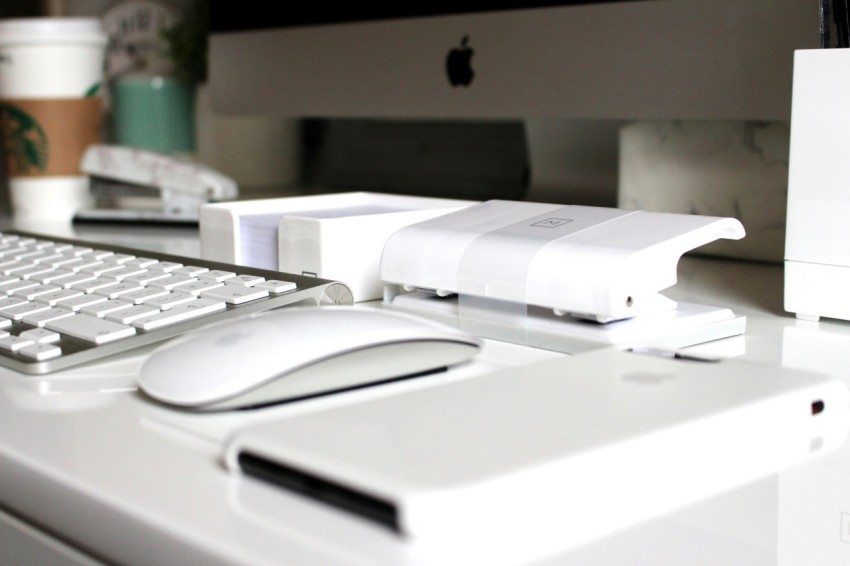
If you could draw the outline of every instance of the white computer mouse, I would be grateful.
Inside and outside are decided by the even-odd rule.
[[[174,340],[155,350],[143,364],[138,377],[139,388],[145,395],[166,404],[195,409],[220,409],[251,408],[345,390],[431,372],[461,363],[475,355],[481,347],[481,341],[458,329],[416,316],[378,308],[317,306],[284,308],[209,327]]]

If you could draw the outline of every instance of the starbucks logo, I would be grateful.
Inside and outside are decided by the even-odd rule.
[[[13,175],[23,175],[44,172],[48,161],[48,145],[47,138],[42,128],[34,118],[16,106],[6,103],[0,103],[0,132],[2,132],[2,142],[8,159],[9,173]]]

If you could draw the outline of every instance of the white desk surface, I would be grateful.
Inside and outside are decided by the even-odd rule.
[[[60,557],[135,564],[425,564],[430,562],[390,531],[262,483],[230,474],[221,463],[221,448],[233,433],[248,425],[381,393],[371,390],[250,413],[193,415],[150,404],[133,390],[135,372],[144,353],[39,378],[0,369],[0,527],[0,564],[26,559],[26,540],[40,541],[47,549],[68,544]],[[529,549],[528,559],[534,564],[601,565],[617,564],[758,565],[850,564],[850,444],[799,466],[575,548],[564,532],[564,550],[544,557]],[[729,307],[748,318],[747,334],[699,347],[702,351],[830,373],[850,384],[850,323],[824,320],[819,323],[801,323],[782,310],[782,266],[686,256],[680,263],[678,285],[665,294],[678,300]],[[189,255],[199,254],[196,233],[193,229],[141,229],[120,235],[106,227],[77,228],[78,237]],[[501,367],[520,366],[561,355],[499,342],[489,342],[473,367],[433,379],[467,379]],[[432,385],[429,378],[390,385],[385,393]],[[4,542],[11,524],[19,535],[17,545]]]

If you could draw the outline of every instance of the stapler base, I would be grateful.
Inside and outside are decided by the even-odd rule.
[[[602,324],[569,316],[558,316],[548,309],[521,304],[476,297],[461,296],[441,297],[426,293],[415,292],[396,295],[386,304],[391,307],[417,312],[457,326],[477,336],[537,347],[570,354],[575,354],[608,346],[630,347],[635,346],[648,346],[678,349],[743,334],[746,328],[746,317],[734,314],[730,309],[689,303],[678,303],[677,307],[622,320]]]

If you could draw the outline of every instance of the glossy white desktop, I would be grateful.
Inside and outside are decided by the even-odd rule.
[[[361,390],[341,396],[247,413],[192,415],[150,403],[133,390],[136,371],[146,354],[140,353],[39,378],[0,370],[0,563],[80,563],[97,562],[139,564],[424,564],[430,562],[389,530],[254,480],[230,474],[222,463],[222,450],[229,437],[246,426],[354,399],[426,387],[434,381],[416,380],[393,384],[382,390]],[[610,533],[603,538],[575,548],[565,532],[563,550],[542,556],[532,547],[524,557],[536,564],[768,565],[843,564],[850,562],[850,448],[849,444],[809,462],[653,520]],[[692,348],[698,352],[820,371],[850,382],[850,323],[824,319],[817,323],[799,321],[782,310],[783,266],[686,256],[679,265],[679,283],[667,294],[674,299],[727,306],[748,319],[746,335]],[[185,255],[199,254],[197,232],[191,229],[111,229],[103,227],[77,227],[74,236]],[[475,364],[436,379],[471,379],[491,371],[557,358],[562,354],[489,340]],[[481,563],[491,563],[489,548],[480,548]]]

